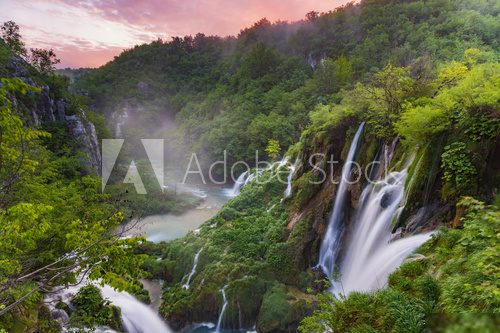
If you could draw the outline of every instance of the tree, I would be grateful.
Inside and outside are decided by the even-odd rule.
[[[328,95],[339,91],[348,87],[348,85],[352,82],[353,72],[352,64],[345,56],[341,56],[334,60],[330,59],[325,60],[322,66],[318,68],[315,74],[316,89],[320,94]]]
[[[31,48],[31,53],[30,60],[31,64],[41,72],[45,74],[51,73],[55,68],[54,66],[59,63],[60,63],[60,59],[58,59],[53,49],[47,50],[43,49]]]
[[[124,231],[115,232],[123,220],[123,215],[105,201],[107,197],[99,192],[100,179],[88,176],[75,179],[64,179],[58,173],[61,162],[42,143],[48,133],[32,129],[23,122],[18,110],[26,92],[36,93],[39,89],[28,85],[19,79],[2,79],[0,86],[0,327],[5,324],[3,315],[16,309],[21,303],[34,304],[40,300],[41,294],[61,285],[78,283],[77,278],[87,276],[91,279],[98,279],[117,288],[132,291],[138,289],[133,282],[142,274],[140,267],[142,260],[140,256],[135,256],[133,252],[140,239],[120,239]],[[11,96],[16,96],[17,104],[12,103]]]
[[[12,112],[12,103],[8,95],[17,93],[24,94],[29,91],[35,92],[39,89],[28,85],[19,79],[1,79],[0,84],[0,211],[5,205],[5,199],[10,193],[16,182],[27,172],[33,171],[37,165],[37,162],[29,157],[28,153],[36,143],[36,141],[39,137],[49,134],[47,133],[33,130],[25,127],[21,118],[14,112]]]
[[[27,51],[25,45],[21,39],[20,31],[19,26],[15,22],[11,21],[7,21],[2,24],[1,28],[1,37],[4,41],[14,53],[20,56],[25,57],[27,56]]]
[[[395,135],[394,124],[399,118],[404,102],[411,101],[414,97],[413,92],[414,80],[412,79],[410,71],[408,67],[396,67],[389,64],[383,70],[375,74],[370,84],[366,86],[358,84],[356,94],[360,95],[361,99],[365,101],[368,105],[366,114],[368,123],[373,127],[377,135],[382,138],[389,139]]]
[[[319,16],[319,12],[315,11],[311,11],[306,14],[306,18],[308,21],[312,21],[316,20]]]
[[[278,155],[281,150],[281,149],[279,141],[273,139],[269,139],[268,142],[268,144],[265,150],[269,157],[274,158]]]

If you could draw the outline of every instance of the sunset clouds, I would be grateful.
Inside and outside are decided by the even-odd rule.
[[[184,0],[76,0],[1,0],[0,5],[0,21],[14,20],[21,26],[23,37],[29,47],[54,48],[62,61],[62,67],[93,67],[101,65],[110,60],[122,50],[160,37],[164,39],[174,36],[181,36],[200,32],[224,36],[235,35],[242,29],[265,17],[272,21],[281,20],[295,21],[303,18],[307,12],[314,10],[322,12],[331,10],[348,1],[344,0]]]

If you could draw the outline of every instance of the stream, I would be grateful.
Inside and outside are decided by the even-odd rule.
[[[129,236],[145,236],[148,241],[155,242],[169,241],[183,237],[189,232],[197,229],[206,221],[215,215],[220,209],[231,197],[232,188],[219,187],[211,185],[199,185],[193,186],[185,185],[181,191],[191,193],[202,198],[202,203],[197,207],[189,210],[179,215],[173,214],[154,215],[145,217],[138,221],[130,222],[136,224],[127,234]]]

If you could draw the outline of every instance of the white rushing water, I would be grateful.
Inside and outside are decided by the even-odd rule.
[[[227,285],[221,289],[221,291],[223,298],[223,305],[220,313],[219,316],[216,328],[216,333],[220,333],[221,331],[222,322],[223,320],[227,305],[228,305],[228,303],[226,295],[225,290],[227,287]]]
[[[430,234],[421,234],[392,241],[392,223],[397,217],[402,208],[401,204],[405,193],[405,183],[407,176],[407,169],[399,172],[392,172],[384,179],[374,184],[370,184],[364,189],[354,223],[354,228],[347,242],[346,255],[341,265],[341,283],[337,285],[336,291],[347,294],[353,291],[372,291],[385,287],[388,276],[401,265],[404,259],[430,238]]]
[[[188,289],[189,289],[191,281],[193,277],[196,272],[197,267],[198,263],[199,256],[201,253],[203,249],[202,247],[195,255],[192,269],[188,277],[186,284],[183,285],[183,288],[187,290]]]
[[[109,286],[105,286],[101,288],[104,297],[110,300],[115,305],[121,308],[121,312],[122,320],[126,333],[168,333],[172,331],[153,309],[137,300],[135,297],[125,292],[118,292]]]
[[[173,331],[168,326],[151,307],[141,302],[129,293],[116,291],[111,287],[106,285],[102,286],[94,284],[101,290],[103,298],[107,299],[114,305],[120,307],[121,311],[121,318],[126,333],[169,333]],[[69,322],[69,318],[66,313],[62,310],[54,308],[58,300],[68,304],[71,308],[71,300],[82,287],[88,284],[86,278],[78,285],[62,289],[55,293],[49,293],[44,300],[47,304],[53,316],[56,315],[63,328],[62,332],[69,332],[67,326]],[[94,327],[91,332],[115,332],[108,328]]]
[[[284,193],[285,198],[289,197],[292,193],[292,180],[297,167],[299,162],[299,159],[297,158],[296,162],[288,168],[290,169],[289,174],[287,178],[287,186]]]
[[[233,197],[239,195],[241,189],[246,183],[247,176],[249,172],[247,171],[245,171],[239,176],[234,184],[232,189],[229,195]]]
[[[248,184],[257,179],[261,176],[264,170],[262,169],[256,169],[253,173],[249,174],[249,175],[246,179],[243,185],[244,186],[248,185]]]
[[[319,265],[332,282],[335,263],[337,256],[340,239],[342,233],[345,214],[344,210],[345,210],[347,187],[352,168],[352,163],[354,159],[360,137],[364,127],[364,122],[359,126],[351,145],[343,169],[336,196],[332,213],[329,218],[327,230],[320,249]]]

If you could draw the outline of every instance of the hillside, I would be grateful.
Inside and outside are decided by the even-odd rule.
[[[429,79],[440,63],[460,59],[467,48],[480,48],[485,56],[497,59],[499,48],[498,4],[494,1],[479,2],[442,0],[432,1],[363,1],[358,5],[347,5],[325,14],[309,14],[307,20],[291,24],[281,22],[273,23],[263,19],[234,38],[225,39],[201,34],[138,46],[123,53],[113,61],[77,81],[75,89],[89,94],[88,103],[107,116],[112,128],[123,113],[127,113],[134,122],[130,129],[130,134],[159,132],[165,119],[175,116],[181,141],[194,148],[207,161],[218,160],[227,149],[229,161],[243,160],[251,162],[257,149],[263,152],[270,138],[278,141],[284,150],[299,139],[309,120],[307,114],[319,105],[336,104],[342,99],[342,91],[352,89],[355,82],[365,82],[389,63],[395,66],[412,66],[412,76],[424,80]]]

